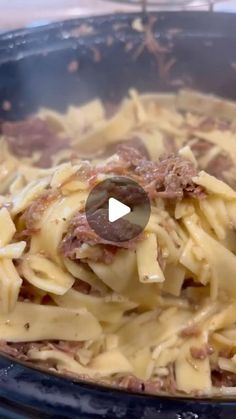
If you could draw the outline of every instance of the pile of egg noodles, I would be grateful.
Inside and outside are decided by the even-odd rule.
[[[109,117],[104,106],[98,99],[79,107],[71,106],[62,114],[43,108],[36,115],[68,139],[68,144],[52,156],[52,167],[42,168],[37,166],[40,150],[22,158],[13,154],[4,135],[1,139],[0,174],[0,337],[8,348],[19,348],[19,343],[36,343],[25,347],[24,358],[37,365],[49,365],[58,372],[113,385],[128,383],[130,377],[138,383],[152,383],[156,393],[185,394],[197,396],[236,395],[236,387],[224,377],[236,375],[236,192],[233,185],[236,180],[236,103],[190,91],[181,91],[177,94],[139,94],[132,89],[127,97]],[[173,201],[171,207],[165,199],[154,199],[151,203],[151,215],[142,239],[131,249],[119,248],[111,262],[107,263],[88,258],[89,244],[85,243],[76,260],[64,257],[58,249],[67,231],[71,218],[83,208],[90,189],[87,179],[77,176],[86,161],[95,167],[117,158],[115,154],[106,156],[106,150],[119,142],[139,137],[152,160],[157,160],[169,151],[191,161],[198,173],[193,180],[205,190],[204,199],[185,198]],[[43,194],[61,192],[40,211],[31,234],[24,238],[25,215]],[[232,167],[215,177],[207,169],[217,155],[227,156],[233,163]],[[199,140],[207,142],[206,152],[199,157],[194,151]],[[76,350],[62,350],[58,342],[66,342],[73,347],[77,341]],[[82,282],[89,285],[89,292],[85,292],[75,285]],[[161,263],[157,256],[160,250],[165,263]],[[214,373],[221,377],[220,385],[214,378]]]

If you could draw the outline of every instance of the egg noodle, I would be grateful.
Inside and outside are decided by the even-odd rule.
[[[34,132],[27,131],[27,122],[6,123],[1,140],[0,171],[0,320],[1,350],[15,357],[55,371],[138,391],[197,396],[236,395],[236,169],[236,103],[190,91],[181,91],[177,94],[139,94],[132,89],[129,96],[110,114],[98,98],[80,107],[69,107],[65,114],[42,108],[36,117],[54,133],[61,146],[51,149],[51,153],[33,146],[27,154],[24,150],[25,140],[36,137]],[[190,163],[196,172],[191,181],[202,192],[199,198],[183,193],[181,197],[155,195],[151,200],[151,216],[142,236],[129,247],[117,246],[109,260],[99,256],[106,246],[77,238],[79,243],[73,253],[62,251],[76,217],[83,209],[93,180],[93,185],[115,173],[102,169],[115,166],[120,157],[116,145],[134,143],[134,139],[139,141],[150,161],[157,161],[164,156],[174,155]],[[50,164],[40,164],[45,156],[50,158]]]

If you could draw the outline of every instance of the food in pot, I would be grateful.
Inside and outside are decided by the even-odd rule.
[[[184,90],[177,94],[139,94],[131,89],[129,98],[125,99],[113,114],[97,99],[80,107],[71,107],[63,114],[42,108],[38,114],[20,122],[6,122],[2,124],[0,179],[0,319],[1,351],[20,360],[61,373],[134,391],[160,394],[204,396],[236,394],[236,232],[236,128],[235,124],[236,104],[214,97]],[[151,210],[150,217],[143,230],[128,240],[124,240],[124,233],[129,228],[128,221],[117,229],[115,239],[108,229],[106,239],[91,227],[86,209],[86,202],[91,191],[102,182],[113,177],[125,177],[137,183],[149,198]],[[137,199],[136,188],[122,190],[128,200]],[[98,212],[97,225],[103,228],[104,212]]]

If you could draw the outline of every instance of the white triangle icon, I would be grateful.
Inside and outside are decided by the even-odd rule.
[[[109,198],[108,205],[108,216],[109,222],[113,222],[123,217],[131,212],[131,208],[119,201],[114,198]]]

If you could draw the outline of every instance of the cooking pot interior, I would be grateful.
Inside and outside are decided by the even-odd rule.
[[[236,100],[236,67],[236,51],[235,47],[236,33],[236,19],[235,15],[205,13],[172,12],[146,16],[134,14],[126,15],[117,15],[73,20],[35,29],[18,31],[0,36],[0,119],[19,119],[43,106],[63,110],[70,104],[80,104],[97,96],[108,102],[118,102],[127,92],[130,87],[134,87],[141,91],[171,91],[186,87],[214,93]]]

